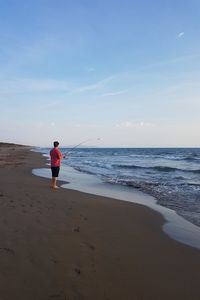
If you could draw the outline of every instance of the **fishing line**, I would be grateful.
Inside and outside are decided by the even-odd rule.
[[[94,139],[92,138],[93,139],[88,139],[83,141],[70,149],[71,150],[65,153],[64,152],[64,157],[65,155],[69,156],[71,153],[72,152],[78,147],[81,145],[82,145],[92,140],[101,140],[101,138]]]

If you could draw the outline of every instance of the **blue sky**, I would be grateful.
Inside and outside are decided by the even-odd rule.
[[[127,0],[119,1],[115,0],[87,1],[82,0],[72,1],[33,0],[25,1],[0,1],[0,97],[1,103],[0,140],[33,145],[48,146],[56,139],[63,145],[77,144],[83,140],[101,138],[98,146],[130,147],[167,146],[200,146],[200,83],[200,2],[196,0],[186,1],[171,0],[167,1]]]

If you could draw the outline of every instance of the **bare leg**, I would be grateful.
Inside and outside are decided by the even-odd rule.
[[[57,182],[57,177],[52,177],[52,188],[56,189],[59,188],[56,184]]]

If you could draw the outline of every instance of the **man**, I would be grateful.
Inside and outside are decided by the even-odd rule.
[[[64,157],[58,148],[60,142],[56,141],[52,144],[54,144],[54,148],[50,151],[51,162],[52,180],[52,187],[53,189],[57,189],[59,188],[56,183],[57,183],[57,179],[59,174],[60,168],[61,159],[65,158]]]

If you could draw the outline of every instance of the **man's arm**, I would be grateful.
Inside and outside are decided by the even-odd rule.
[[[56,154],[57,158],[59,159],[63,159],[64,157],[64,156],[59,149],[57,149]]]

